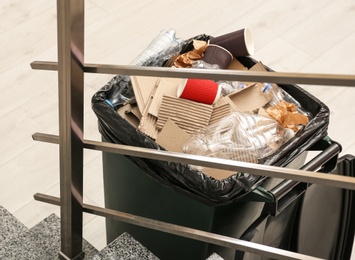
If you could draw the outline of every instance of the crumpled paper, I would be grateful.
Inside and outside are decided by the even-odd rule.
[[[207,42],[199,40],[193,40],[193,42],[194,50],[188,52],[178,56],[175,60],[174,62],[174,66],[180,68],[188,68],[192,67],[193,62],[197,60],[201,60],[205,51],[207,47]]]
[[[301,125],[305,125],[309,122],[308,117],[302,114],[297,111],[297,107],[294,103],[289,103],[283,100],[282,99],[279,103],[266,109],[266,111],[267,115],[271,117],[277,121],[283,128],[287,128],[291,129],[295,132],[299,131],[298,130],[298,126]]]

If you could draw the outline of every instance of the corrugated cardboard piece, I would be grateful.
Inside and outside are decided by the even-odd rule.
[[[135,95],[139,109],[142,115],[139,126],[138,125],[139,130],[146,134],[154,139],[157,139],[158,129],[156,128],[156,124],[158,120],[158,116],[159,110],[163,95],[176,95],[178,87],[182,79],[170,78],[144,77],[137,77],[132,77],[132,84]]]
[[[161,131],[158,135],[156,142],[161,146],[165,148],[166,150],[174,152],[183,152],[183,146],[190,137],[191,139],[191,135],[187,133],[176,125],[171,119],[168,119]],[[216,179],[221,180],[227,178],[236,173],[232,171],[210,168],[206,167],[202,167],[203,173],[207,175]],[[197,169],[202,168],[197,166],[191,166]]]
[[[230,99],[229,97],[223,97],[219,99],[214,106],[209,125],[213,124],[217,122],[221,119],[227,116],[231,113],[237,111],[236,108],[233,103]]]
[[[163,96],[176,96],[179,85],[181,81],[181,79],[177,78],[161,78],[157,88],[156,89],[155,93],[152,95],[152,99],[147,112],[156,117],[158,117],[158,115],[162,100]]]
[[[159,111],[157,126],[159,130],[163,128],[164,125],[169,118],[177,125],[188,133],[190,134],[205,128],[209,123],[211,116],[213,108],[211,105],[196,102],[185,99],[178,98],[173,96],[166,96],[164,95]]]
[[[137,103],[139,109],[142,114],[145,110],[151,97],[154,93],[156,87],[160,80],[160,78],[154,77],[150,77],[132,76],[131,79],[132,85]]]
[[[164,148],[169,151],[178,152],[183,152],[182,145],[192,136],[180,128],[170,119],[168,119],[165,124],[160,133],[158,134],[156,142]]]

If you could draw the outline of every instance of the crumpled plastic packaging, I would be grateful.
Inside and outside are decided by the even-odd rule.
[[[207,127],[205,131],[194,135],[182,146],[185,153],[201,155],[219,158],[229,159],[248,162],[255,163],[260,159],[270,155],[277,151],[282,144],[289,140],[293,135],[289,133],[273,119],[269,117],[255,114],[247,113],[235,112]]]

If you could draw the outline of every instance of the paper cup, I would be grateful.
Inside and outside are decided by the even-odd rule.
[[[226,49],[220,46],[213,44],[209,44],[206,49],[204,54],[203,61],[210,64],[216,64],[222,69],[226,69],[232,60],[233,59],[233,55]]]
[[[251,32],[248,28],[244,28],[221,36],[220,36],[210,39],[210,44],[214,44],[223,47],[229,51],[234,57],[246,56],[253,55],[254,53],[254,42],[252,37]]]
[[[179,85],[177,93],[177,97],[211,105],[215,103],[219,98],[221,94],[221,87],[215,82],[211,80],[197,79],[183,79]]]

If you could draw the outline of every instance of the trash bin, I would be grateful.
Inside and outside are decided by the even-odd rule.
[[[260,215],[266,202],[252,202],[238,201],[227,205],[217,206],[208,205],[175,191],[170,188],[160,184],[148,176],[124,156],[110,153],[103,153],[105,202],[105,207],[136,215],[154,219],[166,222],[239,238],[244,233],[245,228],[250,226]],[[233,259],[235,252],[229,249],[217,249],[209,244],[129,224],[107,218],[106,222],[108,242],[112,241],[122,233],[127,232],[161,259],[205,259],[215,251],[225,259]],[[269,189],[281,181],[269,178],[263,185],[264,189]],[[303,165],[305,158],[305,154],[298,158],[289,166]]]
[[[217,180],[206,176],[203,172],[193,169],[183,164],[159,161],[107,153],[103,153],[103,161],[105,205],[108,208],[163,221],[239,238],[243,236],[247,229],[260,217],[267,202],[273,203],[273,197],[267,192],[284,180],[239,174],[221,180]],[[117,75],[92,97],[92,107],[98,118],[99,129],[104,141],[121,144],[165,150],[152,139],[141,133],[117,113],[116,109],[122,96],[133,96],[130,77]],[[327,128],[329,121],[329,110],[323,103],[297,85],[279,85],[282,89],[297,100],[306,111],[313,115],[308,125],[275,153],[260,162],[265,164],[284,167],[301,168],[306,158],[306,151],[315,145],[327,135]],[[204,259],[217,250],[224,259],[233,259],[236,253],[231,250],[216,248],[204,243],[107,219],[107,241],[111,241],[124,232],[128,232],[152,252],[162,259]],[[257,62],[250,57],[239,57],[239,61],[249,69]],[[286,209],[292,212],[287,215],[292,227],[298,207],[293,204]],[[188,52],[192,39],[186,42],[183,50]],[[194,38],[207,39],[209,36],[202,35]]]
[[[355,226],[355,191],[314,184],[306,190],[303,195],[295,199],[293,203],[283,211],[277,217],[273,217],[266,211],[249,227],[245,231],[241,238],[242,239],[280,248],[324,259],[335,260],[341,259],[350,260],[353,247]],[[345,155],[338,160],[336,167],[332,174],[355,177],[355,157],[351,155]],[[262,258],[258,255],[242,252],[236,252],[236,259],[253,260]]]

